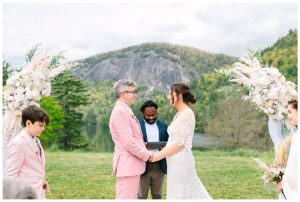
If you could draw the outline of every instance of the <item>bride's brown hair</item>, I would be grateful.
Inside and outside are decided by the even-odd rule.
[[[191,92],[189,87],[186,84],[182,83],[175,83],[177,84],[173,84],[170,89],[171,89],[171,91],[172,100],[175,100],[173,99],[173,95],[172,93],[175,92],[177,96],[181,94],[183,99],[183,102],[187,104],[190,102],[192,103],[196,103],[196,100],[194,96]]]
[[[288,105],[292,105],[292,107],[298,111],[297,104],[298,106],[298,104],[296,99],[291,99],[293,100],[288,101]]]

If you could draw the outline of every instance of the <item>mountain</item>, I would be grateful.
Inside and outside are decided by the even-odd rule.
[[[139,45],[130,47],[119,50],[96,55],[79,61],[82,64],[75,70],[74,75],[88,81],[113,80],[117,80],[123,78],[128,78],[133,80],[140,84],[146,85],[150,90],[166,91],[168,86],[176,82],[184,82],[189,83],[196,79],[200,79],[206,73],[212,72],[214,69],[218,69],[226,65],[232,64],[236,59],[232,57],[221,54],[216,54],[205,52],[195,48],[165,43],[146,43]]]

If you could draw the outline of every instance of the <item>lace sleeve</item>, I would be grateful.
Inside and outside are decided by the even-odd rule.
[[[187,146],[188,141],[192,134],[193,134],[194,130],[195,121],[193,113],[186,111],[179,115],[177,122],[178,123],[176,135],[174,136],[174,140],[176,144],[181,145]]]

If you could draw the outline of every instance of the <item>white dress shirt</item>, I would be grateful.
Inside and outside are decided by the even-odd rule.
[[[148,142],[159,142],[159,132],[156,120],[155,123],[151,124],[147,123],[144,119],[145,123],[145,127],[146,131],[147,139]],[[153,149],[155,150],[150,150],[153,151],[158,151],[158,149]]]

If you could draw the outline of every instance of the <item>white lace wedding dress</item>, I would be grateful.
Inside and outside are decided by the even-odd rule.
[[[195,116],[193,111],[188,108],[176,114],[172,122],[168,128],[169,139],[168,140],[167,147],[174,143],[184,145],[184,148],[179,152],[171,156],[167,157],[167,194],[166,199],[212,199],[208,193],[206,189],[201,182],[196,172],[195,165],[195,161],[191,150],[192,146],[192,141],[194,133],[195,125]]]

